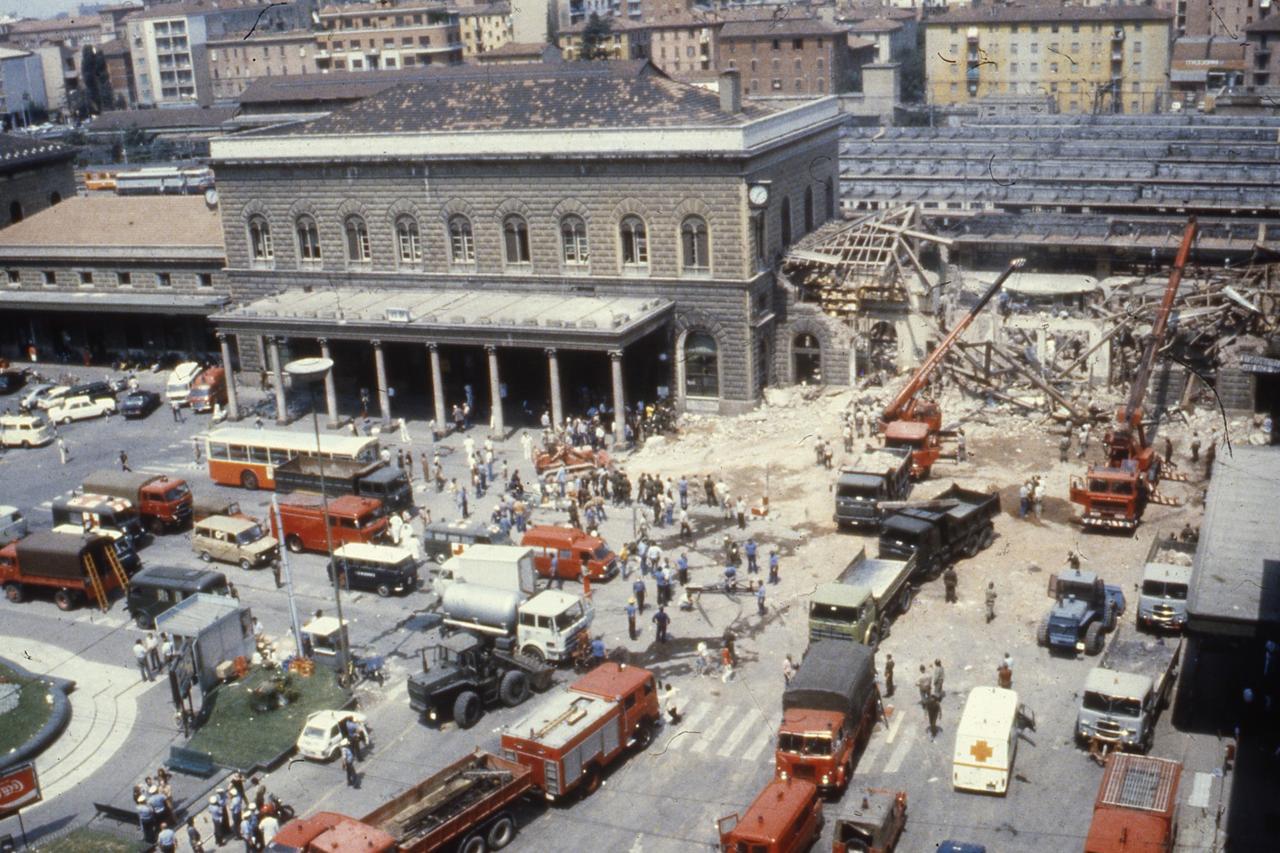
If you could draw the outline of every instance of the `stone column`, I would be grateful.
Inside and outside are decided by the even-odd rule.
[[[497,350],[496,346],[485,346],[488,358],[489,377],[490,381],[492,414],[491,421],[493,431],[501,436],[505,431]]]
[[[280,338],[270,336],[267,340],[268,346],[268,356],[273,377],[276,406],[277,411],[276,422],[283,425],[288,423],[288,413],[283,371],[282,370],[280,350]]]
[[[336,398],[336,390],[332,367],[325,375],[324,380],[326,402],[328,414],[327,426],[331,429],[337,428],[339,422]],[[322,358],[331,360],[331,354],[327,338],[318,338]]]
[[[615,413],[614,418],[614,433],[615,443],[620,447],[625,440],[625,422],[626,406],[623,381],[622,361],[623,351],[611,351],[609,355],[611,366],[613,400]]]
[[[557,351],[553,348],[548,348],[545,352],[547,353],[550,385],[550,404],[552,423],[558,429],[563,425],[563,410],[561,385]]]
[[[377,390],[379,407],[382,421],[384,428],[390,425],[391,418],[390,405],[386,375],[384,352],[381,340],[375,339],[371,341],[374,350]]]
[[[238,400],[229,342],[225,333],[218,333],[217,338],[219,342],[221,358],[225,376],[227,393],[227,416],[229,420],[234,421],[239,420]]]
[[[437,428],[441,435],[445,434],[448,430],[448,426],[443,385],[441,361],[438,350],[438,344],[432,343],[426,345],[429,351],[434,411]]]

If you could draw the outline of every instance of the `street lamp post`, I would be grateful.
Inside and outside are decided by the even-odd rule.
[[[321,448],[317,405],[315,389],[317,384],[323,382],[333,368],[333,361],[327,358],[310,357],[294,360],[285,365],[284,370],[294,379],[305,383],[309,392],[320,484],[323,520],[328,558],[333,569],[331,573],[335,604],[339,626],[340,659],[344,672],[349,662],[349,645],[343,617],[340,593],[340,574],[333,564],[334,556],[323,455]]]

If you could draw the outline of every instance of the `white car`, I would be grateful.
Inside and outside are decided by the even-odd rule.
[[[40,408],[40,401],[44,399],[48,393],[59,386],[49,383],[42,383],[27,386],[21,398],[20,404],[21,408],[29,410],[36,408]]]
[[[92,399],[86,396],[78,396],[58,401],[46,411],[50,420],[56,423],[67,424],[75,420],[83,420],[111,414],[116,411],[116,401],[110,398]]]
[[[38,408],[47,410],[62,401],[70,390],[70,386],[62,385],[55,385],[44,392],[36,402]]]
[[[301,757],[321,761],[331,760],[339,755],[344,736],[339,726],[341,721],[349,718],[355,722],[360,730],[367,736],[366,715],[360,712],[337,710],[324,710],[315,712],[308,717],[302,732],[296,742],[297,751]]]

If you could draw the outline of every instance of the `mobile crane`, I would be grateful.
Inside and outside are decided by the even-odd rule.
[[[940,456],[940,433],[942,425],[942,413],[937,401],[918,398],[919,392],[927,385],[932,371],[937,367],[955,342],[1011,275],[1024,266],[1024,259],[1016,257],[994,281],[977,302],[935,349],[931,352],[899,393],[880,415],[880,426],[887,447],[902,447],[910,449],[912,456],[912,477],[917,480],[927,478],[933,465]]]
[[[1125,404],[1117,409],[1115,426],[1104,438],[1107,455],[1106,465],[1090,465],[1084,478],[1072,476],[1069,495],[1071,501],[1083,506],[1082,524],[1086,530],[1136,530],[1148,502],[1159,502],[1156,490],[1161,474],[1160,461],[1153,447],[1149,444],[1143,423],[1143,404],[1157,355],[1163,345],[1173,304],[1197,229],[1196,219],[1192,217],[1188,222],[1170,274],[1169,281],[1156,315],[1145,351]]]

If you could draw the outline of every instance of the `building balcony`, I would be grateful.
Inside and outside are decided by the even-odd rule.
[[[1124,29],[1118,29],[1113,32],[1111,40],[1114,42],[1123,42],[1126,38]]]
[[[1117,49],[1113,49],[1111,54],[1111,58],[1112,62],[1119,62],[1123,61],[1124,55],[1122,50]]]

